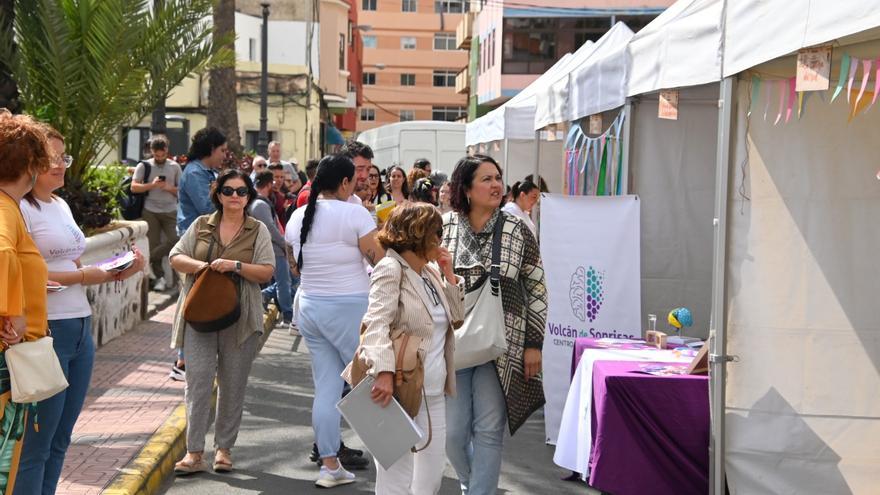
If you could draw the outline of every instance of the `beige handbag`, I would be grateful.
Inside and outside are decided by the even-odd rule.
[[[11,398],[14,403],[29,403],[42,401],[53,396],[67,388],[68,384],[53,346],[53,338],[47,336],[34,341],[23,342],[11,346],[4,352],[11,379]]]

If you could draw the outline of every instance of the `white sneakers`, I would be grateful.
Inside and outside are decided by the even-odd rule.
[[[165,292],[167,289],[166,281],[165,281],[164,277],[159,277],[156,281],[154,285],[153,290],[157,292]]]
[[[355,480],[355,475],[347,471],[340,465],[335,471],[329,469],[325,466],[321,466],[319,475],[315,483],[316,486],[324,488],[331,488],[342,485],[353,483]]]

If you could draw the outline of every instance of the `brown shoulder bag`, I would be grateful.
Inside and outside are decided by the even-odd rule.
[[[184,302],[183,309],[184,320],[196,331],[204,333],[217,332],[229,327],[238,321],[241,315],[240,296],[240,280],[237,275],[230,275],[213,270],[209,266],[196,273],[196,279],[189,291]],[[214,261],[211,257],[215,242],[212,234],[207,256],[207,263]]]

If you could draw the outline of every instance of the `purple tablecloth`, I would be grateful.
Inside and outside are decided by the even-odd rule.
[[[689,495],[703,495],[708,493],[710,418],[709,413],[708,377],[687,375],[655,376],[636,372],[645,362],[613,361],[596,361],[593,370],[592,444],[589,483],[593,488],[618,495]]]
[[[598,339],[581,337],[575,340],[575,347],[573,355],[571,373],[573,376],[578,364],[585,349],[655,349],[655,346],[642,343],[630,342],[603,342]]]

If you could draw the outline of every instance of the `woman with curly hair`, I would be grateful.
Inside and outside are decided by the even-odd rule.
[[[6,439],[0,445],[0,492],[10,492],[15,483],[22,447],[22,440],[28,418],[37,411],[33,404],[20,404],[11,401],[11,385],[5,350],[22,341],[33,341],[47,336],[47,298],[48,268],[38,248],[28,233],[20,208],[20,202],[33,187],[38,177],[49,169],[51,154],[44,126],[25,115],[13,116],[3,109],[0,113],[0,406],[0,436]]]
[[[372,399],[384,407],[388,405],[393,394],[393,374],[396,364],[391,340],[405,333],[418,340],[426,351],[424,362],[424,399],[414,420],[421,430],[426,433],[427,439],[416,446],[417,453],[408,452],[393,465],[385,469],[377,463],[376,493],[385,495],[402,494],[436,494],[440,488],[445,462],[446,414],[446,396],[455,394],[454,341],[453,327],[463,319],[461,279],[453,273],[451,254],[440,245],[442,234],[442,219],[436,208],[427,204],[411,204],[396,208],[377,236],[386,256],[374,267],[371,278],[369,306],[363,321],[364,329],[362,351],[370,368],[368,372],[376,378],[372,388]],[[441,270],[430,266],[435,261]]]

